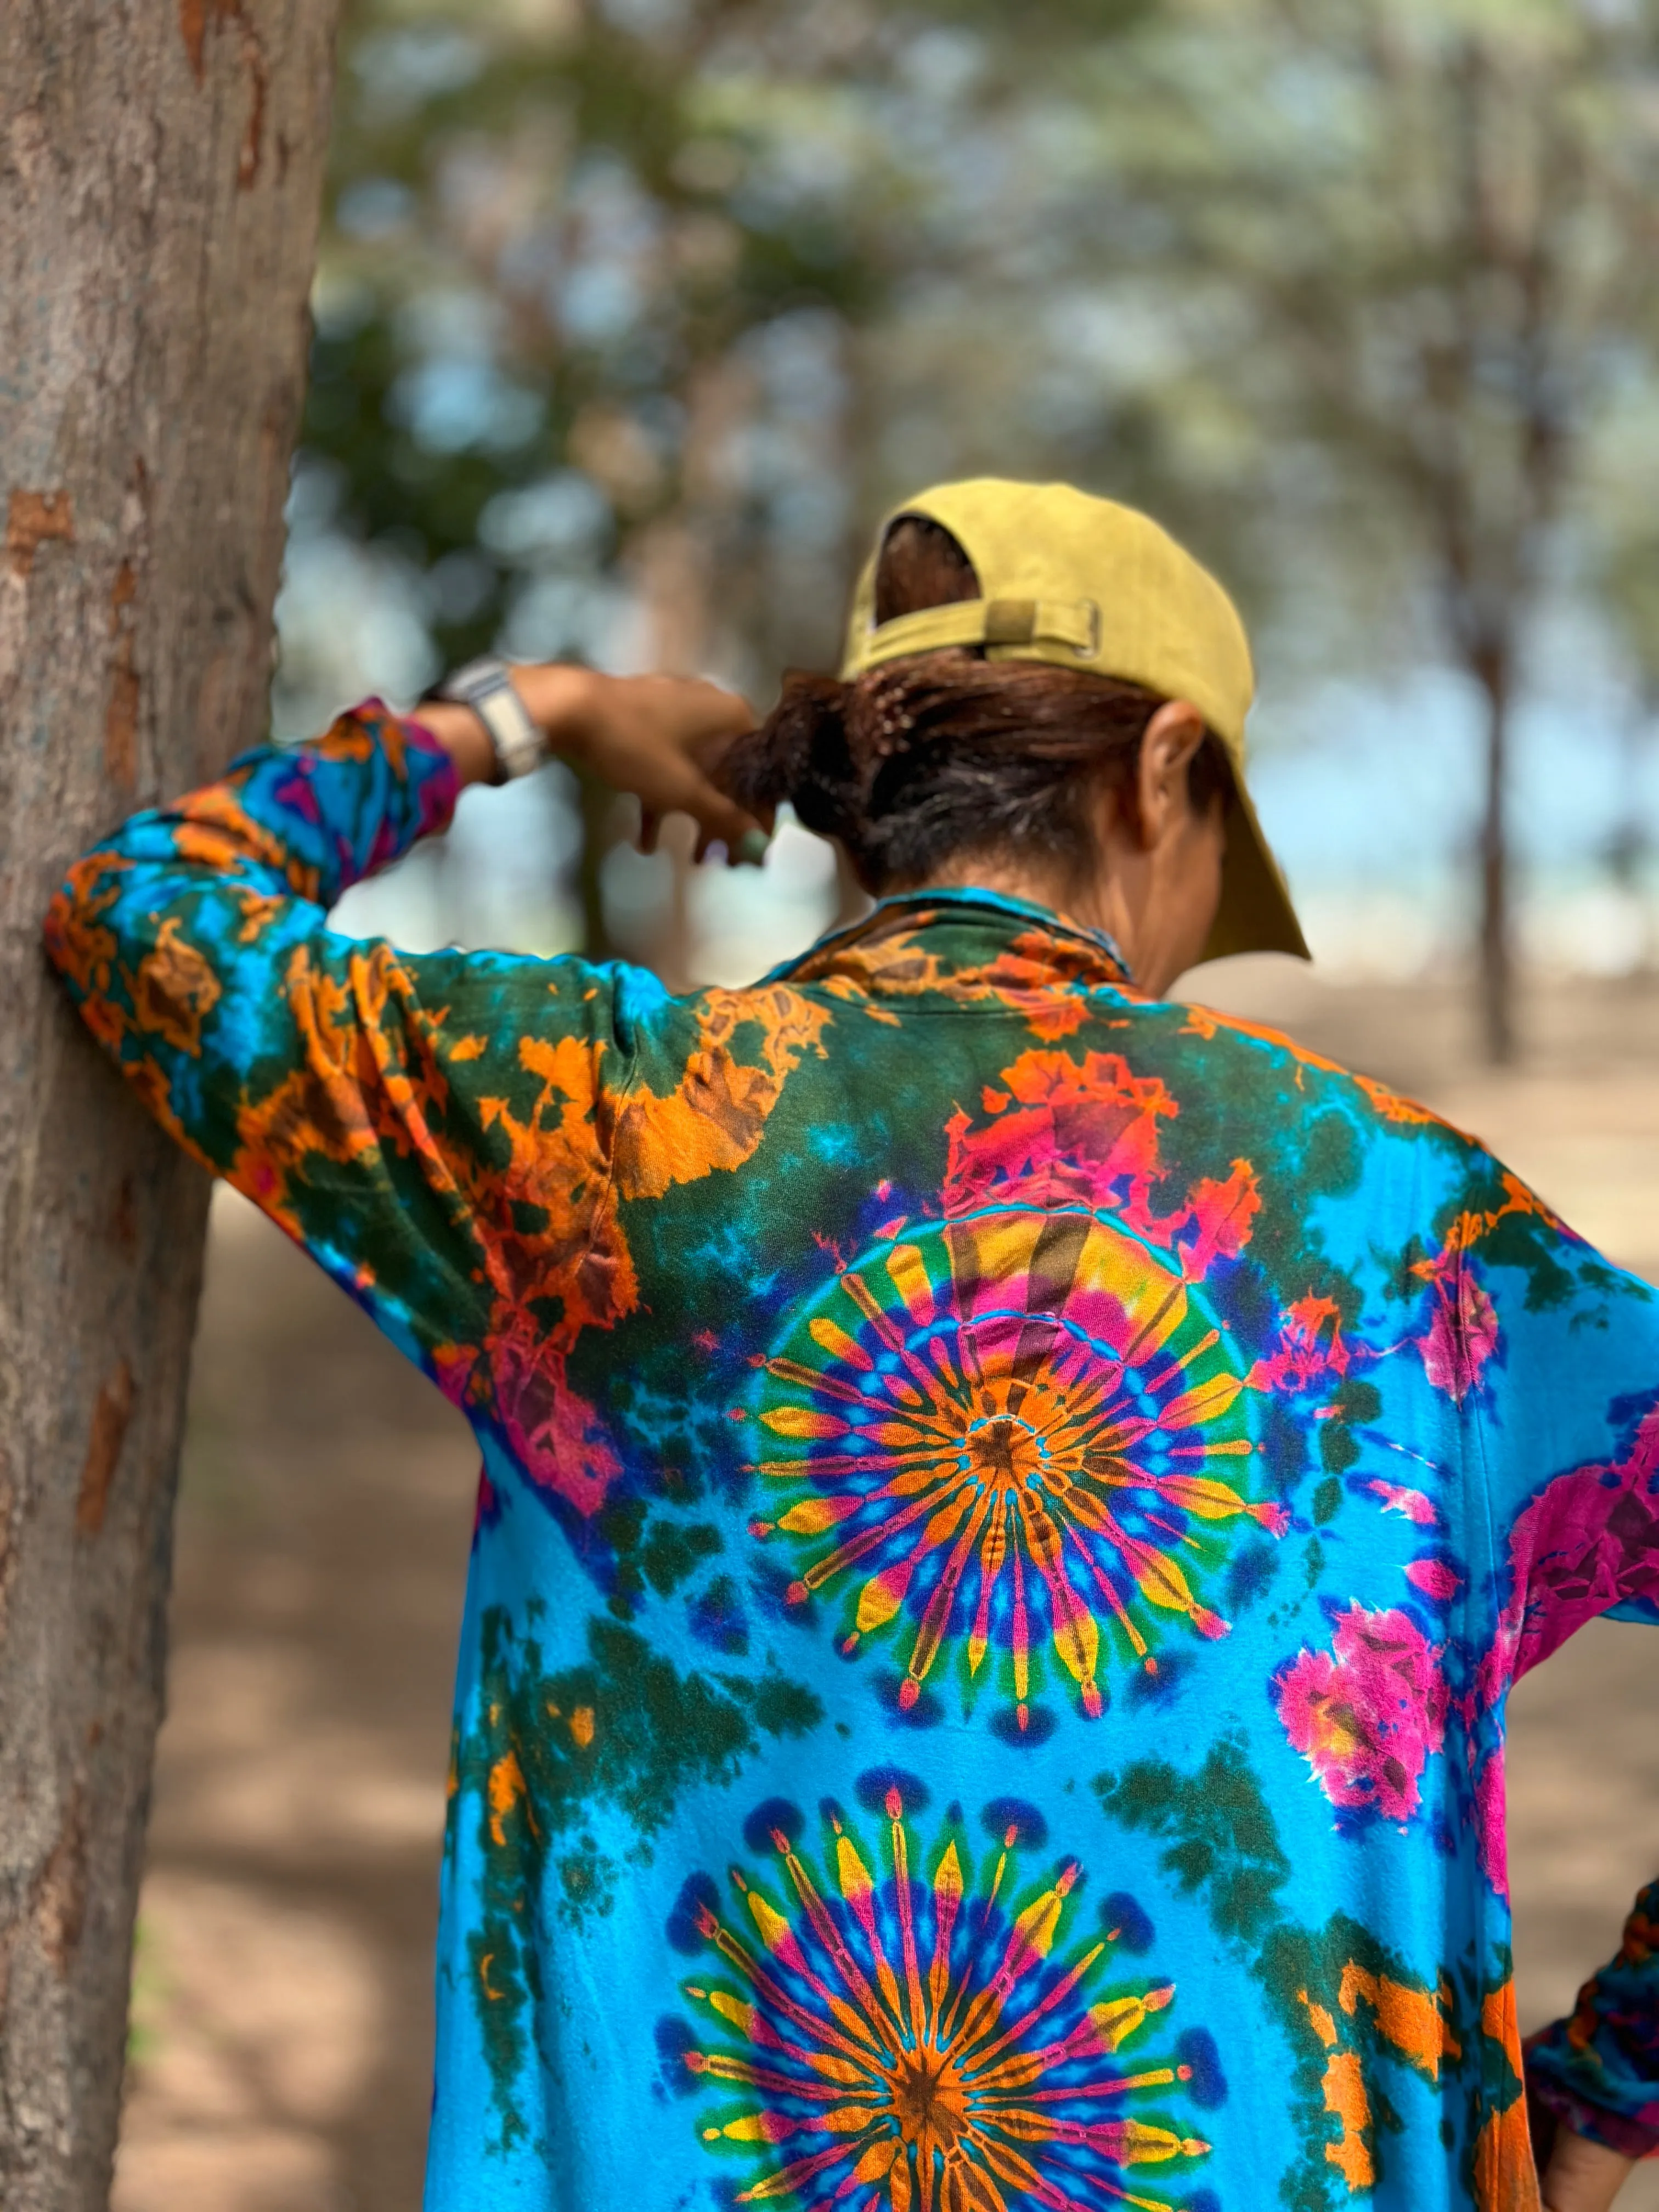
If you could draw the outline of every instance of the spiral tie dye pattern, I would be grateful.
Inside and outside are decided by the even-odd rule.
[[[703,1905],[698,1932],[733,1972],[738,1988],[688,1984],[687,1992],[739,2039],[740,2049],[690,2049],[684,2063],[699,2078],[750,2093],[733,2116],[703,2127],[705,2142],[741,2146],[778,2159],[737,2195],[746,2204],[795,2198],[808,2207],[850,2199],[860,2212],[965,2212],[1027,2205],[1070,2212],[1112,2203],[1167,2212],[1168,2201],[1128,2185],[1128,2169],[1203,2158],[1206,2142],[1121,2111],[1126,2100],[1177,2089],[1192,2069],[1164,2063],[1115,2069],[1109,2063],[1175,1996],[1168,1984],[1089,2003],[1084,1991],[1110,1949],[1110,1933],[1058,1971],[1049,1964],[1080,1869],[1071,1859],[1019,1910],[1005,1904],[1019,1829],[1008,1826],[982,1899],[969,1900],[957,1839],[946,1840],[925,1875],[915,1861],[900,1787],[886,1790],[888,1879],[874,1874],[841,1814],[829,1811],[836,1894],[826,1894],[782,1828],[771,1836],[791,1897],[782,1909],[740,1871],[731,1879],[760,1948]]]
[[[1252,1501],[1210,1468],[1248,1465],[1254,1449],[1240,1401],[1244,1385],[1222,1334],[1190,1285],[1132,1237],[1085,1212],[1006,1209],[914,1229],[845,1272],[768,1361],[760,1421],[784,1449],[757,1469],[792,1492],[777,1516],[751,1523],[757,1535],[783,1534],[804,1551],[791,1601],[858,1581],[842,1650],[908,1613],[913,1621],[897,1702],[911,1709],[949,1641],[963,1644],[970,1686],[994,1641],[1006,1650],[1018,1727],[1029,1724],[1034,1645],[1043,1631],[1088,1717],[1102,1713],[1107,1629],[1116,1632],[1123,1657],[1156,1674],[1155,1620],[1174,1618],[1206,1639],[1224,1637],[1229,1626],[1202,1593],[1221,1553],[1194,1526],[1251,1520],[1278,1535],[1287,1518],[1277,1503]]]

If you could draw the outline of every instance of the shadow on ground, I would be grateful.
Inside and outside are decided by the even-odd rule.
[[[431,2043],[429,1978],[450,1691],[477,1465],[463,1423],[320,1276],[239,1200],[217,1201],[179,1519],[170,1717],[163,1731],[137,1958],[134,2057],[112,2212],[411,2212],[419,2200]],[[1525,1072],[1498,1079],[1470,1066],[1465,1001],[1449,988],[1330,988],[1280,963],[1238,962],[1206,975],[1196,995],[1287,1027],[1323,1052],[1389,1079],[1482,1135],[1609,1255],[1659,1279],[1659,985],[1575,985],[1534,1001]],[[1522,2014],[1528,2025],[1566,2008],[1583,1972],[1610,1952],[1635,1887],[1659,1870],[1659,1735],[1652,1718],[1656,1645],[1644,1630],[1595,1625],[1520,1689],[1512,1705],[1511,1842]],[[1659,2212],[1659,2171],[1644,2171],[1620,2212]]]

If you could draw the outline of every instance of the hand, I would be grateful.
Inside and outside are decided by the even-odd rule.
[[[724,843],[729,864],[757,858],[770,829],[718,791],[707,773],[733,739],[753,727],[757,718],[743,698],[705,681],[657,676],[618,678],[562,666],[515,668],[513,679],[532,717],[546,730],[556,750],[641,801],[640,850],[653,850],[662,817],[674,811],[690,815],[698,827],[696,859],[701,861],[714,842]]]
[[[1540,2185],[1545,2212],[1607,2212],[1636,2162],[1599,2143],[1573,2133],[1566,2125],[1555,2129],[1553,2145]]]

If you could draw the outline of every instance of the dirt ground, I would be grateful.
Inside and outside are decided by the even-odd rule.
[[[431,2039],[429,1977],[450,1686],[477,1465],[463,1424],[313,1269],[241,1202],[222,1194],[216,1212],[179,1521],[170,1717],[163,1731],[138,1949],[133,2057],[113,2212],[412,2212],[419,2200]],[[1282,1024],[1322,1050],[1389,1079],[1480,1133],[1609,1255],[1659,1281],[1659,982],[1559,986],[1532,1000],[1524,1072],[1498,1079],[1471,1066],[1463,997],[1448,987],[1334,988],[1271,962],[1217,971],[1199,995]],[[1610,1952],[1633,1891],[1659,1869],[1659,1736],[1651,1709],[1659,1648],[1642,1629],[1595,1625],[1521,1688],[1512,1705],[1511,1844],[1522,2009],[1527,2025],[1565,2009],[1584,1972]],[[1627,2189],[1620,2212],[1659,2212],[1659,2160]]]

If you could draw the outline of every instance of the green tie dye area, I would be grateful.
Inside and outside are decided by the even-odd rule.
[[[1503,1706],[1510,1682],[1589,1617],[1659,1621],[1659,1317],[1646,1286],[1607,1266],[1479,1146],[1407,1101],[1266,1030],[1137,994],[1108,941],[1044,909],[974,890],[898,897],[753,988],[672,999],[637,969],[352,942],[325,926],[342,890],[448,822],[455,777],[429,737],[371,705],[308,747],[251,753],[219,785],[132,822],[77,866],[48,917],[48,945],[90,1028],[153,1115],[304,1245],[471,1421],[484,1462],[460,1649],[440,1937],[430,2212],[717,2212],[741,2203],[866,2212],[1312,2212],[1358,2201],[1395,2212],[1533,2207],[1504,1875]],[[1644,1905],[1620,1953],[1528,2060],[1536,2094],[1621,2148],[1659,2146],[1659,1971]]]

